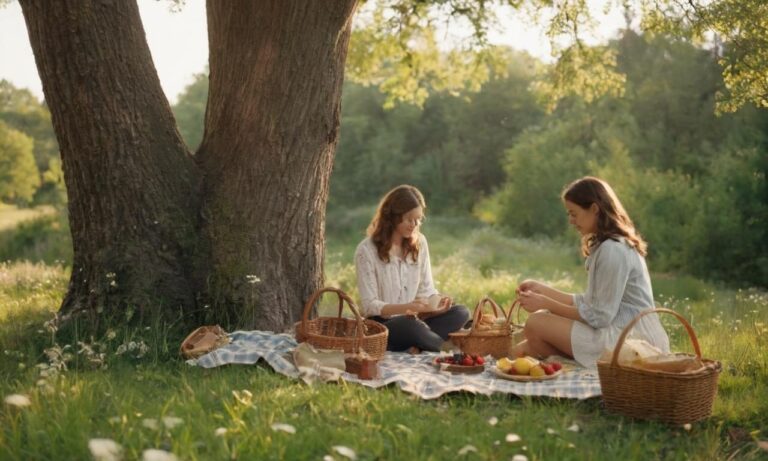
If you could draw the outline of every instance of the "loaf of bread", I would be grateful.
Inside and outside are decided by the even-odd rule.
[[[654,356],[663,354],[660,349],[641,339],[627,339],[619,352],[618,361],[620,365],[628,366],[638,361]],[[611,362],[613,354],[613,349],[605,349],[598,361]]]
[[[704,366],[703,362],[698,357],[682,353],[662,353],[661,350],[644,340],[634,339],[627,339],[619,354],[618,361],[619,365],[647,370],[653,370],[674,373],[684,373],[697,371]],[[599,361],[609,362],[612,360],[613,350],[607,348],[600,357]]]
[[[655,370],[673,373],[681,373],[694,372],[700,370],[704,365],[701,359],[693,355],[680,353],[671,353],[669,354],[664,354],[648,357],[634,362],[631,366],[648,370]]]

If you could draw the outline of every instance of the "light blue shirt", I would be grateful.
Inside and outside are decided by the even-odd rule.
[[[619,241],[608,239],[595,247],[585,262],[588,273],[588,285],[585,293],[574,295],[573,301],[582,319],[593,329],[605,331],[604,341],[606,347],[616,340],[619,332],[641,312],[655,307],[649,273],[644,258],[623,239]],[[664,352],[669,351],[669,339],[656,314],[642,317],[629,336],[641,338],[660,348]],[[573,344],[575,350],[584,347],[593,349],[584,344]]]

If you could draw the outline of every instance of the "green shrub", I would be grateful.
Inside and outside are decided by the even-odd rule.
[[[14,228],[0,232],[0,261],[17,260],[26,260],[34,262],[45,262],[51,264],[58,262],[67,265],[71,265],[72,257],[72,246],[68,220],[66,213],[57,213],[25,221]]]

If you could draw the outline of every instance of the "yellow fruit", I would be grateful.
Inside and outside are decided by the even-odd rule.
[[[534,365],[530,370],[530,376],[533,377],[538,377],[545,376],[546,374],[545,370],[539,365]]]
[[[518,357],[514,362],[514,366],[516,369],[518,374],[523,375],[528,375],[531,368],[533,364],[525,357]]]
[[[507,372],[513,365],[513,362],[506,357],[504,357],[498,360],[497,360],[496,364],[497,368],[503,372]]]

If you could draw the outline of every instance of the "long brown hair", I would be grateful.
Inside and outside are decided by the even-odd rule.
[[[617,240],[622,237],[642,256],[647,256],[647,244],[636,230],[632,221],[614,191],[608,183],[596,177],[586,176],[571,183],[563,190],[562,199],[575,204],[584,209],[589,208],[593,203],[598,206],[597,232],[583,236],[581,249],[583,256],[589,256],[591,247],[608,239]]]
[[[426,207],[423,195],[416,187],[408,185],[401,185],[389,191],[381,201],[367,231],[377,249],[377,253],[382,261],[390,262],[389,254],[392,244],[392,236],[396,228],[402,221],[403,215],[418,207],[425,211]],[[404,260],[410,255],[414,262],[418,260],[419,246],[418,232],[413,234],[410,239],[404,239],[402,245]]]

